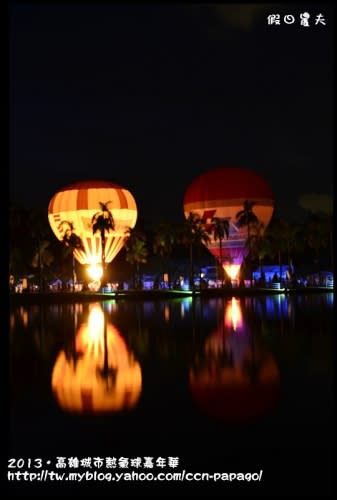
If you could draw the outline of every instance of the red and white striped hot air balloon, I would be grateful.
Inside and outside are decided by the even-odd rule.
[[[247,227],[238,227],[236,216],[243,208],[245,201],[254,201],[253,211],[257,218],[263,225],[264,230],[272,217],[274,204],[274,197],[270,186],[262,177],[247,169],[236,167],[221,167],[207,171],[192,181],[185,193],[183,204],[186,219],[191,212],[195,213],[205,221],[211,240],[208,247],[211,253],[220,261],[219,241],[214,238],[212,218],[227,219],[229,222],[229,238],[222,241],[222,260],[221,264],[232,279],[236,278],[243,260],[247,254],[246,242],[248,234]]]
[[[122,248],[126,239],[125,231],[135,226],[137,218],[137,206],[132,194],[124,188],[110,182],[97,180],[79,182],[65,187],[56,193],[50,201],[48,209],[48,217],[51,228],[59,240],[63,241],[66,229],[71,225],[71,229],[81,240],[84,249],[74,248],[74,257],[82,264],[87,265],[94,269],[100,266],[102,254],[102,245],[99,233],[93,234],[92,223],[92,218],[100,209],[100,203],[107,204],[116,225],[113,231],[106,232],[105,251],[105,263],[111,262]]]

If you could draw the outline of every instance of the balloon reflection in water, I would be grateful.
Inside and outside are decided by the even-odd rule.
[[[81,326],[76,334],[75,347],[76,352],[73,360],[68,360],[65,351],[60,352],[55,363],[52,375],[52,390],[60,406],[65,410],[70,412],[91,414],[126,410],[135,406],[140,397],[142,382],[142,378],[140,365],[128,350],[124,340],[116,328],[110,323],[104,324],[105,320],[103,311],[99,305],[95,305],[90,309],[88,323]]]
[[[255,342],[256,341],[245,325],[239,301],[234,298],[226,304],[224,314],[224,323],[205,342],[203,356],[195,358],[195,363],[189,374],[189,380],[192,397],[196,405],[200,408],[202,412],[228,423],[242,423],[262,416],[274,407],[280,396],[280,379],[279,370],[273,356]]]

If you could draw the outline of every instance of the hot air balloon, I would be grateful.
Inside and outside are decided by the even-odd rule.
[[[183,203],[184,212],[186,219],[190,213],[195,213],[204,220],[211,239],[208,248],[224,268],[232,280],[236,279],[243,261],[248,252],[246,243],[248,235],[247,226],[238,227],[237,213],[242,210],[245,202],[254,201],[253,211],[265,231],[273,213],[274,198],[271,188],[265,180],[255,173],[247,169],[236,167],[219,167],[211,170],[197,177],[186,190]],[[221,260],[219,243],[214,236],[214,218],[223,219],[229,221],[229,237],[222,240]]]
[[[77,361],[69,360],[63,350],[59,353],[53,369],[51,382],[54,395],[61,408],[72,413],[99,414],[109,412],[116,412],[133,408],[137,403],[141,394],[142,378],[140,365],[128,350],[124,340],[115,326],[110,323],[107,324],[104,332],[104,314],[100,306],[96,304],[91,307],[88,323],[83,324],[77,332],[75,344]]]
[[[50,201],[48,209],[48,217],[51,228],[60,241],[64,240],[65,232],[71,230],[81,243],[81,245],[74,245],[73,250],[74,256],[81,264],[88,265],[93,279],[99,279],[102,274],[101,262],[102,258],[102,243],[99,233],[93,234],[92,218],[99,210],[102,203],[108,206],[114,221],[114,230],[105,233],[105,262],[111,262],[124,245],[127,229],[135,226],[137,218],[137,207],[131,192],[120,186],[106,181],[94,180],[80,182],[65,187],[56,193]]]
[[[242,423],[260,418],[268,413],[273,409],[280,397],[280,375],[278,366],[273,356],[263,347],[257,344],[244,322],[240,302],[232,297],[225,306],[223,325],[219,326],[206,341],[202,358],[197,357],[194,364],[189,373],[189,382],[192,398],[196,405],[203,413],[227,423]]]

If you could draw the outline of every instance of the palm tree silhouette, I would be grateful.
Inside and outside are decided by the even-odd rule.
[[[70,221],[64,220],[59,224],[58,229],[64,233],[62,241],[66,247],[70,248],[72,256],[72,264],[73,286],[73,291],[75,291],[75,283],[76,279],[75,264],[74,250],[80,250],[84,251],[84,247],[81,239],[75,232],[74,224]]]
[[[126,236],[126,241],[125,245],[126,251],[126,261],[132,265],[136,265],[135,282],[135,286],[136,288],[140,287],[141,282],[140,275],[140,264],[144,264],[147,262],[148,252],[146,245],[146,236],[140,231],[133,229],[129,227],[125,232]]]
[[[99,201],[100,207],[100,211],[96,212],[93,216],[91,221],[93,233],[100,232],[102,250],[101,256],[103,275],[103,283],[104,281],[106,264],[105,261],[105,254],[106,238],[105,233],[107,232],[114,231],[115,227],[115,223],[111,212],[108,207],[108,204],[112,202],[109,201],[105,203]]]
[[[243,205],[243,209],[236,214],[237,224],[238,228],[242,227],[247,226],[247,238],[249,255],[251,252],[251,246],[250,248],[251,240],[251,225],[260,221],[253,211],[253,208],[256,204],[256,202],[249,200],[245,200]],[[252,279],[252,271],[251,273],[251,281]]]
[[[229,236],[229,220],[225,218],[213,217],[212,220],[213,236],[215,240],[219,239],[220,266],[222,270],[222,241],[226,234],[227,240]],[[222,273],[222,287],[223,285],[223,271]]]
[[[38,268],[39,278],[40,292],[45,291],[45,269],[48,268],[55,259],[50,247],[51,241],[50,227],[45,225],[45,219],[40,209],[32,209],[29,213],[29,222],[31,226],[31,231],[34,247],[34,253],[31,265],[36,268]]]
[[[206,229],[204,220],[196,213],[190,212],[185,222],[181,228],[179,238],[182,244],[189,246],[190,260],[190,288],[194,290],[194,259],[193,250],[195,246],[199,246],[202,244],[208,245],[210,241],[210,237]]]
[[[253,223],[257,223],[258,219],[256,215],[254,214],[253,209],[253,208],[256,204],[256,202],[248,200],[245,200],[243,205],[243,209],[236,214],[237,223],[238,227],[242,227],[247,226],[248,238],[247,237],[248,241],[250,237],[251,224]]]
[[[167,259],[167,266],[169,279],[168,280],[171,284],[170,273],[170,262],[169,258],[172,252],[173,248],[177,241],[177,234],[176,227],[169,223],[161,223],[157,228],[154,235],[153,248],[154,254],[159,254],[165,263],[165,256]]]

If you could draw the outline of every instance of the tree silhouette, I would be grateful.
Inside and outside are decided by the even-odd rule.
[[[199,246],[202,244],[208,245],[210,241],[210,237],[206,229],[205,223],[203,219],[196,213],[190,212],[184,223],[180,228],[178,238],[181,243],[189,247],[190,259],[190,288],[194,289],[194,255],[193,250],[195,246]]]
[[[219,240],[220,265],[222,272],[222,287],[223,285],[223,281],[222,258],[222,241],[226,234],[227,240],[229,236],[229,220],[225,218],[213,217],[212,221],[213,227],[212,225],[213,231],[213,236],[215,240]]]
[[[146,238],[144,234],[140,231],[130,228],[126,229],[126,241],[125,245],[126,253],[126,261],[132,265],[136,265],[135,282],[135,287],[139,288],[141,284],[140,273],[140,264],[144,264],[147,262],[148,252],[146,245]]]
[[[253,211],[253,208],[256,204],[256,202],[249,200],[245,200],[243,205],[243,209],[236,214],[237,224],[239,228],[247,226],[247,238],[249,255],[251,253],[251,249],[250,245],[251,241],[251,225],[260,221]],[[252,271],[251,273],[251,281],[252,279]]]
[[[80,250],[84,251],[84,247],[81,239],[75,232],[74,224],[70,221],[64,220],[59,224],[58,229],[64,233],[62,241],[66,247],[70,249],[72,257],[72,265],[73,287],[73,291],[75,291],[75,283],[76,279],[75,264],[74,250]]]
[[[99,201],[100,207],[100,211],[94,214],[91,221],[93,233],[100,232],[102,250],[101,251],[101,258],[103,274],[103,282],[104,284],[106,265],[105,260],[106,232],[114,231],[115,227],[115,223],[111,212],[108,207],[108,204],[112,202],[109,201],[105,203]]]
[[[157,228],[155,232],[153,244],[153,250],[154,254],[159,254],[164,262],[165,256],[167,259],[167,264],[169,279],[169,283],[171,283],[170,274],[170,263],[169,258],[172,252],[173,248],[177,241],[177,233],[176,228],[173,224],[165,223],[161,223]]]

